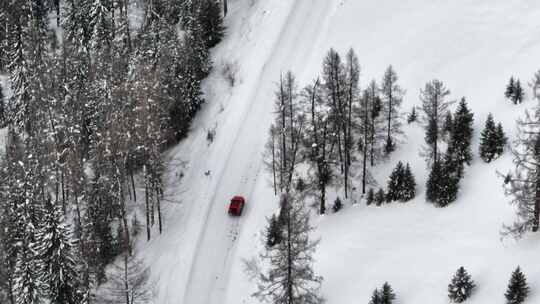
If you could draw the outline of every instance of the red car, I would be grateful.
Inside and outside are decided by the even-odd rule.
[[[245,199],[241,196],[234,196],[231,200],[229,207],[228,212],[230,215],[239,216],[241,215],[245,204]]]

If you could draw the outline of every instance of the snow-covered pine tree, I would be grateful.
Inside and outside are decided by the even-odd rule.
[[[325,302],[319,293],[322,278],[314,273],[312,266],[313,260],[312,256],[319,241],[310,241],[309,234],[313,229],[308,221],[310,216],[305,204],[300,197],[287,193],[282,195],[281,204],[284,217],[282,241],[261,254],[261,259],[268,265],[268,269],[257,276],[258,280],[257,284],[258,290],[252,295],[265,303],[296,303],[317,304]]]
[[[281,228],[281,224],[278,220],[278,219],[275,215],[271,215],[273,216],[268,220],[268,226],[266,232],[266,246],[268,247],[272,247],[277,244],[281,242],[282,238]]]
[[[499,156],[497,153],[498,149],[497,136],[497,128],[493,119],[493,114],[489,113],[483,130],[480,136],[480,157],[487,163],[488,163],[495,159]]]
[[[500,122],[497,124],[496,133],[495,131],[496,137],[496,145],[497,149],[495,151],[496,155],[500,156],[504,153],[504,149],[507,144],[508,139],[507,138],[504,132],[502,124]]]
[[[540,87],[540,70],[539,70],[534,74],[533,78],[529,84],[531,86],[532,92],[532,98],[537,99],[537,100],[540,99],[540,91],[539,93]]]
[[[449,146],[451,146],[457,160],[462,163],[469,165],[472,159],[471,144],[473,133],[473,114],[468,107],[465,98],[462,98],[454,115],[453,126],[450,132],[450,139]]]
[[[366,205],[371,205],[375,200],[375,192],[373,188],[370,188],[368,192],[367,191],[366,201]]]
[[[6,110],[5,103],[5,97],[3,91],[2,84],[0,84],[0,127],[5,127],[7,122],[6,121],[6,113],[5,108]]]
[[[369,304],[381,304],[381,298],[380,291],[377,289],[375,289],[372,294],[371,299],[370,298]]]
[[[440,161],[433,162],[433,164],[430,171],[426,185],[426,199],[431,202],[436,202],[439,200],[441,189],[441,181],[443,178],[443,174],[441,166]]]
[[[77,265],[81,264],[75,253],[75,248],[72,244],[71,237],[71,233],[63,218],[63,213],[60,205],[54,205],[50,198],[46,201],[44,218],[41,227],[36,235],[37,245],[35,249],[38,254],[40,264],[38,268],[40,275],[40,280],[47,286],[45,290],[46,297],[51,303],[58,304],[62,303],[71,304],[85,303],[83,296],[86,293],[81,290],[81,280]]]
[[[513,271],[511,276],[505,296],[506,300],[506,304],[520,304],[524,302],[529,292],[529,288],[527,284],[525,275],[524,275],[519,266]]]
[[[428,146],[425,156],[427,157],[428,163],[432,164],[440,159],[440,153],[438,143],[442,138],[442,131],[444,115],[452,102],[445,100],[450,93],[442,81],[436,79],[426,83],[425,88],[420,90],[420,99],[422,102],[422,108],[424,112],[423,119],[426,132],[426,143]]]
[[[510,100],[513,101],[514,101],[513,98],[515,90],[515,81],[513,76],[512,76],[509,81],[509,82],[506,87],[505,93],[505,97]]]
[[[524,92],[519,79],[517,80],[516,81],[514,91],[512,97],[514,104],[518,104],[522,103],[524,96]]]
[[[432,167],[430,172],[426,186],[426,199],[431,202],[435,203],[439,207],[445,207],[456,199],[459,186],[459,177],[458,177],[452,162],[448,156],[446,156],[444,161],[442,160],[435,162]]]
[[[338,195],[334,201],[334,203],[332,207],[333,212],[335,213],[339,211],[343,208],[343,204],[341,200]]]
[[[400,200],[404,202],[411,200],[415,197],[416,193],[416,182],[413,174],[410,167],[409,163],[407,163],[405,167],[403,182],[403,184],[400,195]]]
[[[464,267],[459,267],[455,274],[452,278],[450,283],[448,286],[448,296],[453,303],[461,303],[470,297],[473,290],[476,286],[470,275],[467,272]]]
[[[381,188],[380,188],[375,195],[375,202],[377,206],[379,206],[383,204],[386,200],[386,196],[384,190]]]
[[[404,183],[404,179],[405,169],[402,162],[400,160],[392,172],[390,176],[387,184],[387,188],[386,199],[388,202],[402,200],[401,194],[403,189]]]
[[[384,151],[387,156],[396,149],[396,137],[402,134],[401,125],[402,126],[400,109],[405,91],[397,84],[398,76],[391,65],[386,68],[381,84],[381,98],[383,106],[384,117],[386,122],[386,139],[384,145]]]
[[[392,288],[388,282],[385,282],[381,288],[380,291],[380,304],[392,304],[396,297],[394,290]]]
[[[416,121],[417,121],[417,115],[416,108],[414,105],[413,107],[407,118],[407,123],[410,124]]]
[[[223,37],[225,30],[223,23],[223,19],[221,11],[220,2],[216,0],[204,0],[200,1],[200,5],[199,14],[198,18],[202,28],[202,36],[205,43],[207,49],[214,47],[218,43],[220,42]]]
[[[446,141],[449,137],[451,133],[454,126],[452,113],[450,112],[452,111],[448,110],[445,115],[443,124],[442,129],[442,136],[445,140]]]

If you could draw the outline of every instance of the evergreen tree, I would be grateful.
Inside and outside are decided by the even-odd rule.
[[[489,114],[486,121],[484,129],[481,134],[480,151],[480,156],[484,161],[488,163],[497,158],[503,153],[504,147],[506,143],[506,138],[502,129],[502,125],[496,126],[492,116],[493,115]]]
[[[459,186],[459,179],[452,164],[446,156],[444,161],[435,162],[432,167],[428,179],[426,187],[426,196],[427,200],[434,203],[440,207],[445,207],[456,199]]]
[[[388,188],[386,196],[388,202],[393,201],[398,201],[405,202],[415,197],[415,190],[416,184],[408,163],[405,167],[400,161],[397,166],[392,173],[389,180],[388,184]]]
[[[465,163],[469,165],[472,159],[471,144],[473,133],[473,113],[468,108],[465,98],[462,98],[454,115],[453,126],[450,133],[450,140],[449,145],[458,162]]]
[[[382,287],[380,291],[380,304],[392,304],[396,297],[396,296],[392,288],[388,282],[385,282]]]
[[[432,165],[431,169],[426,185],[426,199],[431,202],[437,202],[439,199],[441,191],[441,185],[443,177],[443,173],[439,160]]]
[[[252,295],[263,302],[276,303],[296,303],[317,304],[325,302],[319,293],[320,285],[322,278],[314,273],[312,266],[313,260],[312,256],[317,244],[309,239],[309,234],[313,229],[309,222],[309,211],[305,209],[305,205],[302,200],[289,194],[284,194],[281,203],[284,214],[283,236],[282,241],[261,255],[261,258],[269,263],[269,269],[258,275],[258,291]]]
[[[407,123],[410,124],[416,121],[417,121],[417,116],[416,107],[413,107],[407,118]]]
[[[506,98],[511,100],[513,101],[515,90],[515,81],[513,76],[512,76],[509,81],[508,85],[506,86],[505,95]]]
[[[371,205],[375,200],[375,192],[373,188],[370,188],[367,193],[366,201],[366,205]]]
[[[53,206],[53,203],[49,199],[46,206],[47,212],[42,227],[37,235],[38,245],[36,249],[40,256],[39,259],[42,263],[39,268],[42,280],[47,285],[47,296],[51,304],[77,304],[82,303],[80,287],[80,279],[77,267],[77,261],[74,254],[74,248],[71,242],[71,236],[68,228],[64,223],[62,216],[62,211],[59,205]]]
[[[271,215],[273,216],[269,219],[268,227],[266,233],[266,246],[270,248],[279,243],[282,241],[282,235],[281,228],[282,230],[280,223],[278,219],[275,215]]]
[[[375,289],[372,294],[369,304],[381,304],[381,295],[379,290],[377,289]]]
[[[453,118],[452,115],[451,111],[448,110],[445,115],[443,124],[442,129],[442,134],[444,138],[447,138],[451,133],[454,126]]]
[[[391,174],[387,185],[387,189],[386,198],[388,202],[394,201],[401,200],[401,193],[403,189],[404,181],[404,177],[405,169],[402,162],[400,160],[394,169]]]
[[[225,29],[223,25],[223,18],[221,14],[220,2],[215,0],[204,0],[200,2],[199,16],[198,16],[202,29],[202,37],[204,42],[207,49],[211,48],[221,41],[223,37]]]
[[[448,296],[453,303],[460,303],[464,301],[469,298],[473,290],[476,286],[470,276],[464,268],[465,267],[459,267],[452,279],[450,284],[448,286]]]
[[[507,138],[505,134],[501,123],[498,123],[497,126],[495,134],[496,134],[496,145],[497,149],[495,151],[496,155],[501,155],[504,153],[504,149],[507,144],[508,139]]]
[[[340,198],[339,199],[339,195],[335,200],[333,205],[332,208],[333,212],[335,213],[342,209],[343,207],[343,205]]]
[[[0,83],[0,127],[5,127],[6,123],[5,110],[5,103],[4,99],[5,97],[3,93],[2,86]]]
[[[529,292],[529,288],[527,284],[525,275],[524,275],[519,266],[513,272],[509,282],[507,290],[505,294],[506,302],[508,304],[519,304],[523,303],[527,296]]]
[[[379,206],[383,203],[385,202],[386,198],[384,190],[381,187],[375,195],[375,201],[377,206]]]
[[[522,103],[524,96],[524,92],[522,87],[521,86],[519,78],[516,82],[513,96],[512,97],[515,105],[516,104]]]
[[[410,168],[410,166],[407,162],[404,173],[403,184],[400,197],[400,200],[404,202],[408,201],[414,198],[416,194],[416,182],[413,174]]]

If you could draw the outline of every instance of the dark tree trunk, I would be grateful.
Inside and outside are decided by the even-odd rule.
[[[157,211],[158,215],[158,219],[159,233],[162,234],[162,222],[161,207],[160,192],[158,188],[156,186],[156,191],[155,193],[156,197]]]
[[[536,182],[536,193],[534,211],[534,220],[532,230],[533,232],[537,232],[539,228],[540,216],[540,178],[538,178]],[[537,169],[540,169],[540,165],[539,168]]]
[[[287,208],[287,252],[288,258],[287,265],[288,269],[287,278],[287,290],[288,304],[293,304],[293,293],[292,270],[292,250],[291,229],[292,229],[291,225],[290,202],[288,196],[284,206]]]
[[[150,219],[149,204],[149,200],[148,185],[146,181],[145,186],[145,212],[146,222],[147,238],[148,242],[151,238]]]

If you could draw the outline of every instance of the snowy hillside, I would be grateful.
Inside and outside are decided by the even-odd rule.
[[[475,135],[473,142],[474,161],[466,170],[458,200],[447,208],[436,208],[425,202],[426,163],[418,154],[424,142],[424,132],[416,123],[405,128],[406,138],[389,160],[372,170],[380,185],[385,185],[389,173],[399,160],[410,162],[418,184],[416,200],[403,204],[395,203],[378,207],[347,203],[340,213],[314,217],[315,234],[322,239],[316,254],[315,270],[324,277],[322,293],[329,303],[368,303],[372,290],[388,280],[396,290],[398,303],[448,303],[447,285],[456,269],[463,264],[472,275],[478,286],[468,304],[501,303],[511,271],[518,265],[522,266],[533,291],[526,303],[540,303],[540,274],[537,270],[536,257],[540,249],[539,235],[529,236],[518,242],[500,238],[501,225],[512,221],[514,213],[503,193],[502,181],[496,174],[497,170],[506,173],[513,165],[509,152],[489,165],[478,159],[478,138],[488,113],[492,112],[496,120],[502,122],[511,142],[515,137],[515,119],[534,103],[528,96],[522,105],[514,106],[503,99],[504,87],[512,74],[527,82],[537,69],[537,57],[540,52],[540,4],[530,1],[439,1],[417,0],[406,1],[342,0],[284,1],[232,0],[226,21],[227,37],[213,51],[214,70],[203,86],[207,103],[195,121],[190,136],[168,153],[170,164],[166,197],[174,197],[164,220],[167,226],[164,233],[147,243],[140,242],[141,250],[152,267],[153,279],[156,283],[157,303],[216,304],[257,303],[250,296],[256,286],[244,272],[243,260],[256,256],[261,249],[261,232],[267,223],[265,219],[277,209],[277,202],[262,164],[262,155],[272,117],[274,91],[281,72],[292,70],[303,87],[320,74],[323,55],[332,47],[344,54],[351,46],[357,52],[361,66],[361,88],[373,78],[380,79],[386,66],[392,63],[400,78],[399,83],[407,90],[402,110],[409,111],[413,105],[419,105],[419,89],[434,77],[443,80],[451,91],[451,99],[466,97],[474,114]],[[241,218],[232,218],[226,214],[227,201],[235,194],[245,195],[248,207]],[[207,131],[215,126],[216,133],[213,143],[207,143]],[[226,78],[226,65],[234,70],[234,85]]]

